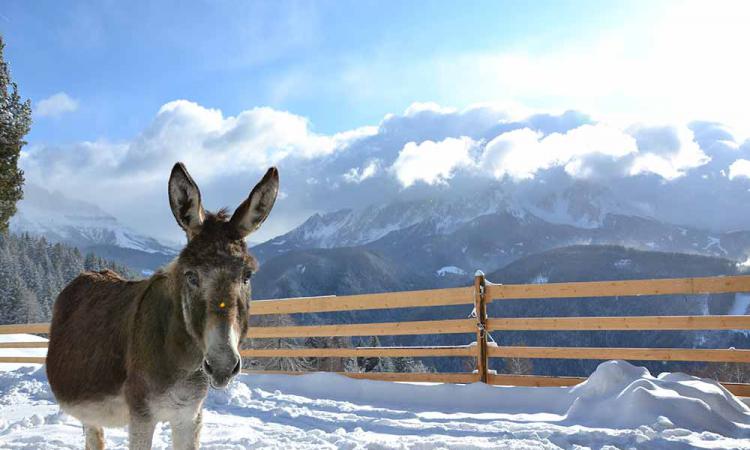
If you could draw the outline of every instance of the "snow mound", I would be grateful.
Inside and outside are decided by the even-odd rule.
[[[750,437],[750,408],[736,398],[717,382],[677,373],[664,373],[655,378],[644,368],[634,366],[624,361],[609,361],[599,365],[596,371],[583,383],[570,389],[575,398],[566,415],[566,422],[590,426],[600,426],[614,428],[630,428],[657,423],[665,418],[676,427],[702,432],[705,431],[733,437]]]

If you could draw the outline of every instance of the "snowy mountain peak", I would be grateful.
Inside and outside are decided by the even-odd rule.
[[[58,192],[50,192],[39,186],[28,183],[24,188],[24,199],[18,203],[18,213],[10,220],[10,229],[14,232],[43,236],[52,242],[64,242],[84,249],[99,246],[111,246],[153,254],[175,255],[175,249],[152,238],[138,233],[121,224],[116,218],[92,204],[67,197]]]

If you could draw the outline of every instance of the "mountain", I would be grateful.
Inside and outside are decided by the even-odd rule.
[[[726,258],[739,262],[747,260],[750,253],[750,231],[716,232],[661,222],[649,216],[635,206],[620,203],[606,190],[584,183],[578,183],[555,194],[545,194],[537,197],[528,193],[518,195],[494,188],[480,194],[399,201],[357,209],[348,209],[312,216],[298,227],[285,234],[253,247],[254,253],[262,262],[291,251],[319,248],[363,247],[390,260],[400,268],[425,277],[453,276],[462,272],[471,274],[477,268],[492,271],[522,257],[555,248],[579,244],[622,245],[638,249],[696,254]]]
[[[11,219],[10,230],[16,233],[27,233],[37,236],[42,236],[51,242],[59,242],[77,247],[84,253],[91,252],[142,271],[153,270],[172,259],[177,253],[176,249],[147,236],[138,233],[119,223],[117,219],[94,205],[86,202],[69,198],[58,192],[50,192],[34,184],[25,184],[24,189],[24,199],[18,203],[18,213]]]
[[[430,281],[417,279],[411,274],[401,271],[390,261],[377,254],[362,248],[313,249],[290,252],[272,259],[261,265],[259,272],[253,279],[253,299],[283,298],[304,296],[347,295],[368,292],[382,292],[418,289]]]

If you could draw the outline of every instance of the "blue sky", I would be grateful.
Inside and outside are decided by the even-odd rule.
[[[146,126],[161,105],[182,97],[232,115],[254,106],[271,106],[308,117],[317,131],[329,133],[374,123],[390,112],[401,112],[414,101],[433,101],[459,107],[481,99],[471,92],[464,96],[437,82],[438,60],[474,53],[490,53],[521,49],[532,54],[596,39],[599,34],[634,19],[641,23],[658,10],[651,2],[516,2],[227,2],[76,2],[5,0],[0,11],[0,27],[7,43],[6,56],[24,94],[36,102],[62,91],[79,103],[76,113],[38,119],[29,138],[33,142],[65,142],[103,138],[114,140],[130,138]],[[487,94],[482,101],[508,100]]]
[[[412,191],[439,191],[457,186],[461,174],[473,174],[485,181],[531,182],[547,171],[563,170],[570,179],[596,179],[614,187],[613,180],[646,179],[711,195],[718,189],[745,192],[750,175],[750,61],[746,56],[750,33],[750,3],[741,1],[635,1],[441,2],[415,1],[259,2],[241,1],[78,2],[4,0],[0,7],[0,30],[6,42],[5,56],[23,95],[33,101],[34,123],[21,162],[29,182],[94,203],[142,233],[174,240],[180,235],[166,206],[165,178],[175,160],[184,161],[200,185],[209,208],[238,203],[270,164],[280,166],[283,193],[273,216],[254,240],[261,240],[290,229],[314,212],[396,199]],[[750,225],[750,215],[739,211],[731,218],[715,215],[711,227]],[[654,188],[650,181],[642,185],[645,194]]]

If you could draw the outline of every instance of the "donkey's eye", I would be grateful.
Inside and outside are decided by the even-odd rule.
[[[199,287],[200,283],[200,281],[197,273],[193,271],[189,271],[185,272],[185,277],[188,283],[191,287]]]
[[[243,274],[243,282],[247,285],[250,281],[254,273],[252,270],[246,270]]]

